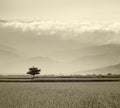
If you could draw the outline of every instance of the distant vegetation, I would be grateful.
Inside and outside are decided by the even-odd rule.
[[[31,73],[28,74],[33,75],[32,79],[30,76],[26,75],[11,75],[7,76],[9,75],[5,76],[1,75],[0,78],[0,82],[107,82],[112,81],[110,82],[115,81],[120,81],[120,74],[113,74],[109,73],[105,75],[100,74],[98,75],[94,74],[90,75],[40,75],[36,76],[32,74],[34,73],[29,74]]]
[[[33,72],[30,71],[26,73],[32,75],[33,75],[33,73],[34,73],[34,79],[35,78],[120,78],[120,74],[115,74],[109,73],[104,75],[102,74],[94,74],[80,75],[60,75],[62,74],[58,75],[53,75],[55,74],[51,75],[39,75],[38,74],[41,74],[39,72],[41,71],[40,69],[38,73],[37,71],[37,74],[35,73]],[[26,75],[0,75],[0,78],[22,78],[20,79],[25,78],[32,78]],[[36,74],[38,76],[35,77]]]

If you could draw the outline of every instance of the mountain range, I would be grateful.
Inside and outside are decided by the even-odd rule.
[[[62,28],[57,29],[54,27],[58,27],[58,25],[52,25],[54,29],[47,27],[39,28],[41,27],[39,23],[38,24],[29,22],[25,23],[21,22],[12,22],[1,20],[0,21],[0,63],[1,69],[0,74],[26,74],[26,71],[27,73],[29,67],[35,66],[42,69],[41,75],[42,74],[64,74],[62,75],[69,74],[86,74],[93,73],[98,74],[116,73],[120,73],[119,71],[120,63],[120,50],[119,37],[118,39],[119,33],[118,34],[114,32],[101,30],[98,33],[98,30],[94,31],[95,32],[91,31],[82,32],[78,33],[78,31],[70,30],[73,28],[65,28],[66,26]],[[32,25],[36,24],[36,26]],[[31,27],[28,26],[31,25]]]

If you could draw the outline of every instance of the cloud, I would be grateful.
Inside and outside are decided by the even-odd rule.
[[[82,42],[105,43],[120,43],[120,35],[119,37],[120,31],[120,24],[119,22],[111,23],[82,23],[75,21],[77,22],[68,22],[50,21],[51,20],[41,21],[8,21],[0,20],[0,26],[1,26],[5,28],[11,28],[16,30],[20,30],[22,32],[32,31],[33,32],[37,35],[40,36],[44,34],[48,35],[49,36],[55,36],[64,39],[71,39],[78,40]]]
[[[41,30],[45,31],[48,30],[63,31],[68,31],[68,32],[70,31],[82,33],[87,32],[103,31],[107,31],[105,32],[109,31],[113,32],[118,33],[120,32],[120,23],[116,22],[118,23],[88,23],[72,22],[67,22],[51,21],[27,21],[29,22],[25,21],[8,21],[0,20],[0,24],[5,27],[12,27],[17,29],[21,29],[23,31],[29,30],[34,31],[34,30],[38,31]]]

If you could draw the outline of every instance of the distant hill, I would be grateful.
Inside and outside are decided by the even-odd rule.
[[[88,47],[84,49],[81,50],[81,55],[79,50],[79,56],[76,56],[76,58],[69,62],[74,66],[78,67],[82,70],[87,70],[91,69],[100,68],[112,65],[119,64],[120,62],[120,45],[110,44],[106,44],[108,45],[102,45],[98,46]]]
[[[16,49],[3,45],[0,45],[0,64],[3,65],[1,64],[13,63],[24,59],[24,57],[18,54]]]
[[[106,67],[94,69],[89,70],[85,71],[79,71],[75,73],[77,74],[82,74],[80,73],[89,74],[105,74],[109,73],[116,74],[120,74],[120,64],[115,64],[117,65],[111,65]]]
[[[120,53],[120,45],[119,38],[120,33],[117,34],[116,32],[107,31],[102,29],[89,32],[90,31],[82,32],[76,32],[76,29],[71,28],[71,26],[69,30],[69,24],[68,26],[67,24],[68,28],[64,27],[54,24],[53,23],[50,27],[48,22],[40,21],[41,22],[34,21],[36,22],[22,21],[12,21],[0,20],[0,65],[1,67],[0,74],[25,74],[31,66],[35,66],[42,69],[41,73],[46,74],[74,74],[74,72],[80,73],[81,75],[81,70],[84,74],[87,73],[105,73],[112,72],[119,73]],[[80,24],[78,28],[85,28],[83,27],[85,26]],[[48,26],[47,28],[45,27]],[[66,28],[65,30],[63,29]]]

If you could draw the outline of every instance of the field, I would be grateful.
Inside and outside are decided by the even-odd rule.
[[[25,82],[24,83],[16,82],[11,82],[5,83],[7,82],[1,82],[0,85],[0,108],[119,108],[120,106],[120,82],[60,82],[33,82],[29,83]]]
[[[111,75],[107,76],[109,75],[99,76],[100,75],[96,76],[98,75],[93,76],[95,75],[85,76],[87,75],[83,76],[78,76],[80,75],[76,76],[38,76],[33,79],[32,78],[31,76],[23,75],[19,76],[21,75],[16,76],[18,75],[11,75],[9,76],[0,76],[0,82],[120,82],[120,75]]]

